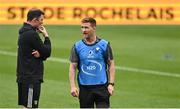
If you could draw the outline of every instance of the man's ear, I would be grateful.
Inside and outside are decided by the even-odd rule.
[[[96,30],[96,26],[93,26],[93,29]]]
[[[36,18],[33,18],[32,21],[35,22],[39,19]]]

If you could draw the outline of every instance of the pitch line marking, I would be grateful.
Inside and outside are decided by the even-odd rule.
[[[116,70],[127,71],[140,73],[151,74],[155,75],[166,76],[180,78],[180,74],[176,73],[164,72],[151,70],[145,69],[132,68],[130,67],[116,66],[115,68]],[[55,57],[51,57],[47,60],[49,61],[56,62],[65,63],[69,63],[69,60],[62,58]],[[16,52],[12,52],[0,50],[0,55],[13,56],[17,56],[17,53]]]

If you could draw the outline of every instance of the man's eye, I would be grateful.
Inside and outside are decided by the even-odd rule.
[[[81,29],[88,29],[90,27],[81,27]]]

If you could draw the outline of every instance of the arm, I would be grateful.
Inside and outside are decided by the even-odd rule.
[[[76,69],[78,64],[77,64],[79,59],[78,56],[77,51],[76,53],[75,45],[74,45],[71,50],[70,60],[71,62],[69,68],[69,78],[71,90],[71,95],[74,97],[78,97],[79,95],[79,91],[76,86],[76,78],[75,80],[76,76]]]
[[[108,74],[109,78],[108,85],[108,90],[111,96],[112,95],[114,90],[114,86],[113,83],[114,85],[115,75],[115,65],[113,57],[113,53],[109,42],[107,47],[106,54],[106,59],[108,66]]]
[[[44,42],[44,44],[37,33],[35,32],[32,34],[33,38],[32,36],[32,41],[31,42],[35,51],[39,52],[40,56],[40,57],[36,57],[39,58],[43,60],[46,60],[46,58],[50,57],[51,51],[51,44],[50,40],[48,36],[48,34],[45,28],[43,26],[42,28],[44,29],[39,29],[39,30],[43,35],[45,39]],[[34,54],[35,58],[36,56]]]
[[[108,65],[109,79],[109,83],[114,83],[115,77],[115,65],[114,60],[110,60],[108,61]],[[114,90],[114,86],[111,84],[108,85],[108,90],[110,94],[111,95],[112,95]]]
[[[74,97],[78,97],[79,96],[79,92],[76,86],[75,77],[76,79],[76,71],[77,63],[70,63],[69,70],[69,78],[71,90],[71,95]]]

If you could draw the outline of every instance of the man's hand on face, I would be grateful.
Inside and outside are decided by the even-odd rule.
[[[42,33],[44,37],[48,37],[48,34],[44,26],[42,26],[42,25],[38,27],[38,32]]]

